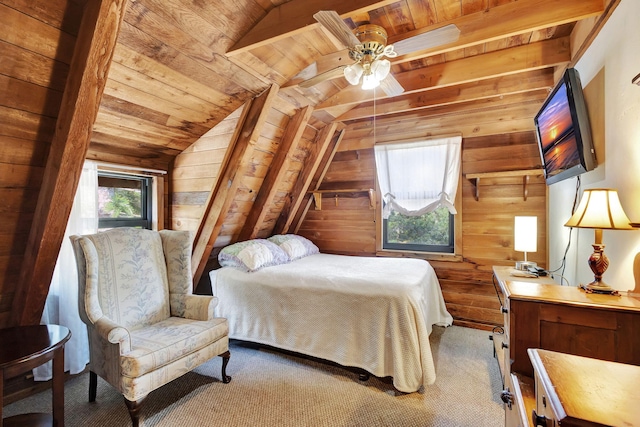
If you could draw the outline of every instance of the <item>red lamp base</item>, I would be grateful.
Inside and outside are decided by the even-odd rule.
[[[609,261],[604,252],[605,245],[600,243],[594,243],[592,246],[594,250],[593,254],[589,258],[588,263],[594,274],[594,281],[584,286],[585,290],[600,293],[615,293],[616,291],[603,281],[602,277],[609,265]]]

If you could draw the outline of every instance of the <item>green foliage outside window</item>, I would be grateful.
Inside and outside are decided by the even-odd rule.
[[[426,245],[445,246],[450,245],[450,225],[451,215],[446,207],[440,207],[434,211],[418,217],[411,217],[400,214],[396,212],[392,212],[386,222],[386,242],[396,244]]]
[[[113,188],[111,189],[112,193],[109,201],[105,204],[104,209],[109,215],[112,218],[138,218],[142,216],[141,197],[141,191],[128,189]]]

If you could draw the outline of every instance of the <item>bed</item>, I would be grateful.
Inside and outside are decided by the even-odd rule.
[[[219,300],[215,315],[227,318],[230,330],[228,337],[263,344],[335,362],[343,366],[360,368],[378,377],[393,377],[393,386],[401,392],[414,392],[435,381],[435,369],[429,341],[433,325],[450,326],[453,319],[446,309],[437,277],[429,263],[421,259],[362,257],[314,253],[297,259],[272,265],[249,272],[228,266],[210,272],[213,293]]]

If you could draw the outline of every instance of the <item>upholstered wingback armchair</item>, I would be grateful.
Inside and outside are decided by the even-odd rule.
[[[165,230],[160,232],[131,228],[118,228],[98,234],[71,237],[76,257],[79,281],[79,306],[80,316],[88,328],[90,348],[90,374],[89,401],[95,401],[98,375],[123,394],[134,426],[138,426],[140,405],[147,394],[191,370],[215,356],[222,356],[222,381],[227,384],[231,379],[225,372],[230,356],[228,349],[228,324],[226,319],[212,316],[218,299],[213,296],[193,295],[191,268],[192,237],[189,232]]]

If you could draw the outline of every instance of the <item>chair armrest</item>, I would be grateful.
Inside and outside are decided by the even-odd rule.
[[[95,330],[100,337],[113,344],[120,344],[121,348],[121,353],[128,353],[131,349],[131,339],[129,331],[124,327],[117,324],[108,318],[103,316],[94,323]]]
[[[214,318],[214,308],[218,305],[218,300],[215,296],[185,294],[171,294],[170,299],[171,315],[196,320],[210,320]]]

